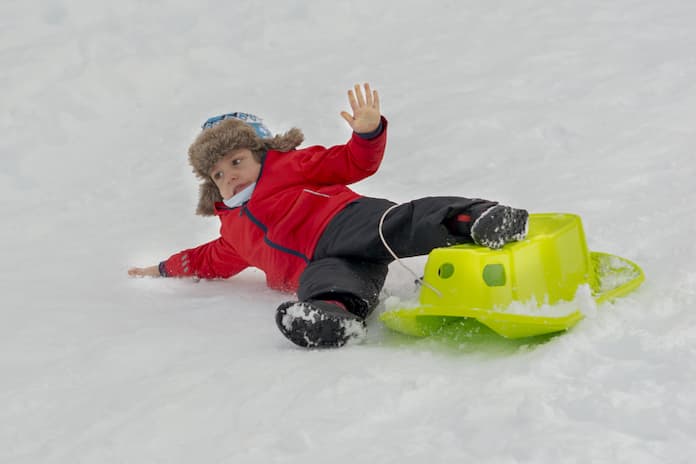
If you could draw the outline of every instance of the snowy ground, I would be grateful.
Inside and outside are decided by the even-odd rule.
[[[552,1],[298,1],[234,2],[49,0],[40,2],[3,1],[0,5],[0,196],[3,226],[0,230],[0,463],[304,462],[685,463],[696,460],[696,270],[696,187],[696,3],[680,0]],[[298,125],[312,144],[341,144],[350,134],[338,112],[346,108],[345,89],[367,79],[379,90],[391,125],[387,156],[379,173],[355,187],[362,193],[402,201],[434,193],[493,198],[538,212],[565,211],[582,215],[591,249],[615,253],[641,263],[648,280],[637,292],[598,311],[565,335],[532,345],[499,340],[452,343],[413,339],[386,331],[373,317],[368,343],[340,350],[307,352],[293,347],[274,328],[274,310],[287,296],[266,289],[260,272],[247,272],[226,282],[127,278],[130,265],[147,265],[216,236],[217,220],[194,217],[197,185],[186,163],[186,150],[205,117],[232,110],[256,112],[277,132]],[[396,267],[386,286],[387,295],[409,293],[411,276]]]

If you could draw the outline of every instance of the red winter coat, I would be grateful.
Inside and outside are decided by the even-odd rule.
[[[240,207],[229,208],[222,203],[216,203],[216,212],[221,221],[220,237],[206,244],[177,253],[160,264],[161,273],[168,276],[196,276],[202,278],[228,278],[251,266],[265,271],[268,287],[291,292],[297,289],[300,276],[313,255],[318,240],[331,219],[347,205],[361,196],[345,186],[375,174],[381,162],[386,144],[386,120],[382,119],[383,133],[372,139],[366,140],[354,133],[347,144],[328,148],[317,146],[287,152],[267,151],[258,180],[250,200]]]

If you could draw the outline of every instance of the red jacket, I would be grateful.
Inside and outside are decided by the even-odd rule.
[[[268,287],[291,292],[297,289],[300,276],[311,259],[320,236],[332,218],[348,204],[361,197],[346,186],[376,173],[385,151],[387,122],[383,117],[381,134],[371,139],[364,139],[354,133],[347,144],[328,148],[317,146],[287,152],[267,151],[258,180],[250,200],[240,207],[229,208],[223,203],[216,203],[216,211],[221,221],[220,237],[206,244],[177,253],[160,264],[161,273],[168,276],[196,276],[202,278],[228,278],[251,266],[265,271]]]

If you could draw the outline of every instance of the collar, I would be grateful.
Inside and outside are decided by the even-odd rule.
[[[236,194],[232,197],[228,199],[223,201],[226,206],[230,208],[234,208],[240,206],[248,201],[251,197],[256,185],[256,182],[254,182]]]

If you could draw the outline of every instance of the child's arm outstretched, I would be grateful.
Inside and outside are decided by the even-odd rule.
[[[146,267],[133,267],[128,270],[128,275],[134,277],[194,277],[207,279],[218,278],[228,278],[244,270],[248,265],[224,239],[222,237],[197,247],[178,252],[159,264]]]
[[[386,145],[387,120],[381,115],[379,94],[371,89],[369,84],[357,85],[347,93],[352,112],[341,111],[340,115],[354,131],[347,143],[327,148],[319,145],[311,146],[296,152],[296,154],[287,153],[286,156],[295,156],[297,160],[295,166],[305,179],[319,185],[352,184],[372,175],[376,172],[383,158]]]

